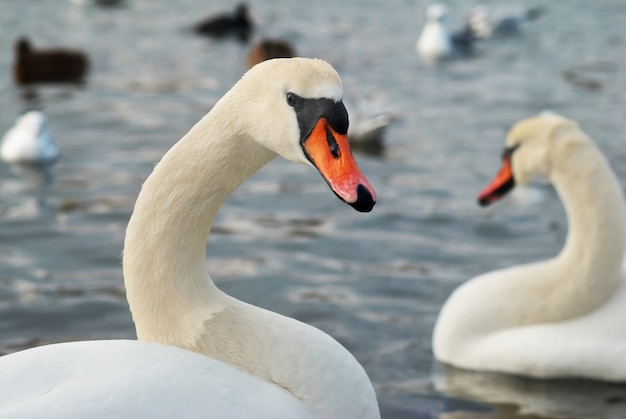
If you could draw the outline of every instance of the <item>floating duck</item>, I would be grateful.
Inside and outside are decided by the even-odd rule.
[[[80,51],[65,49],[42,49],[38,50],[34,49],[30,41],[25,37],[21,37],[15,43],[15,62],[13,68],[14,81],[18,84],[47,83],[82,83],[86,76],[89,66],[89,60],[86,54]]]
[[[234,36],[243,42],[249,39],[253,29],[253,23],[249,9],[246,4],[242,3],[237,5],[233,14],[222,14],[208,18],[199,23],[194,26],[194,31],[199,34],[219,38],[230,36]]]
[[[266,38],[255,43],[249,50],[246,61],[249,68],[265,60],[277,58],[290,58],[296,56],[295,48],[287,40]]]

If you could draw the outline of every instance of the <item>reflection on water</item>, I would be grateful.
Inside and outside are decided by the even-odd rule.
[[[3,182],[4,188],[14,189],[14,192],[22,191],[21,195],[30,196],[28,199],[22,201],[20,205],[4,212],[4,216],[9,218],[14,217],[18,218],[27,217],[31,218],[51,216],[55,211],[48,201],[49,189],[53,183],[54,179],[54,163],[15,163],[10,165],[10,169],[19,180],[14,182]],[[0,204],[0,214],[2,209]]]
[[[442,413],[439,417],[441,419],[539,419],[545,417],[541,416],[531,415],[520,413],[518,408],[516,406],[504,405],[497,405],[492,409],[488,409],[488,411],[482,411],[478,412],[474,411],[458,411],[446,413]]]
[[[623,417],[623,412],[626,405],[626,385],[587,380],[565,379],[556,379],[544,380],[504,374],[469,371],[456,368],[446,365],[438,364],[433,375],[436,388],[454,397],[490,403],[496,405],[496,410],[482,413],[470,412],[454,412],[440,416],[447,418],[496,418],[500,419],[516,417],[597,418]]]

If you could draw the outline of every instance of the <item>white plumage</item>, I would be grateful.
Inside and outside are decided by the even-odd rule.
[[[612,381],[626,381],[626,375],[626,272],[623,261],[626,244],[626,214],[622,189],[606,160],[590,138],[572,121],[552,113],[545,113],[537,117],[521,121],[512,128],[507,138],[507,145],[512,152],[509,161],[505,154],[503,170],[481,196],[488,203],[511,174],[515,184],[525,184],[535,176],[545,177],[551,181],[564,204],[569,224],[567,240],[562,250],[556,257],[544,261],[491,272],[472,279],[458,288],[443,306],[435,328],[433,341],[435,357],[440,361],[466,369],[504,372],[539,377],[576,377]]]
[[[7,131],[3,138],[0,148],[0,155],[4,161],[15,163],[50,163],[55,161],[59,157],[59,152],[57,147],[47,131],[47,118],[43,112],[34,110],[27,112],[17,119],[16,123]]]
[[[163,157],[142,187],[125,235],[123,266],[127,296],[140,341],[99,341],[50,345],[5,356],[0,359],[0,416],[21,419],[43,414],[52,417],[118,417],[313,418],[380,418],[375,392],[363,368],[351,354],[329,335],[307,324],[239,301],[219,291],[206,272],[205,246],[216,212],[232,190],[277,155],[317,168],[337,196],[361,211],[370,211],[375,201],[375,193],[360,171],[346,145],[347,115],[341,101],[343,91],[340,77],[328,63],[320,60],[296,58],[268,60],[255,66]],[[299,123],[317,127],[301,136]],[[332,108],[327,116],[314,114],[325,107]],[[312,104],[312,112],[301,110]]]

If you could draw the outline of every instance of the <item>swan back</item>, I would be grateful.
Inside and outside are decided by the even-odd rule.
[[[33,418],[42,416],[64,418],[108,417],[125,418],[172,418],[176,417],[195,418],[214,417],[219,418],[251,417],[294,418],[303,419],[312,417],[299,400],[282,388],[232,368],[209,357],[165,345],[125,340],[108,340],[53,344],[26,350],[0,357],[0,382],[3,386],[0,401],[0,411],[5,418]]]

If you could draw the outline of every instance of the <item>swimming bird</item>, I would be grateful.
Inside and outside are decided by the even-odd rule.
[[[50,163],[56,161],[59,155],[59,151],[53,140],[50,136],[47,129],[47,116],[41,111],[35,110],[31,110],[18,118],[15,123],[4,135],[0,148],[0,157],[7,162],[16,163]]]
[[[352,149],[373,155],[379,155],[385,150],[385,135],[388,128],[396,118],[395,114],[387,109],[387,105],[381,101],[374,97],[365,95],[352,100],[347,99],[346,104],[350,117],[350,123],[348,135]]]
[[[473,52],[474,39],[471,32],[466,28],[455,33],[451,33],[448,27],[448,8],[445,4],[439,3],[433,3],[427,8],[426,15],[427,20],[421,32],[416,44],[416,50],[420,56],[430,61],[438,61],[452,56],[467,55]]]
[[[222,14],[210,17],[205,19],[194,26],[194,31],[199,34],[217,38],[221,38],[229,36],[234,36],[241,41],[248,41],[253,30],[253,23],[248,6],[244,3],[240,3],[236,7],[233,14]]]
[[[358,149],[375,153],[382,151],[385,145],[385,132],[394,119],[390,113],[380,113],[357,119],[356,118],[349,129],[349,136],[352,147]]]
[[[477,38],[487,38],[501,36],[506,36],[519,35],[524,24],[536,19],[543,14],[544,9],[540,7],[535,7],[527,9],[519,13],[505,13],[504,11],[496,9],[490,9],[484,5],[476,5],[470,11],[467,25],[473,35]]]
[[[277,155],[317,169],[332,191],[341,199],[362,213],[372,210],[377,195],[354,161],[347,139],[348,116],[342,101],[343,91],[340,75],[326,62],[315,58],[270,59],[251,68],[180,141],[165,154],[141,188],[126,233],[123,257],[123,272],[128,300],[139,341],[124,340],[75,342],[44,346],[0,357],[0,412],[7,417],[33,417],[45,412],[50,417],[155,417],[380,418],[375,392],[362,366],[339,342],[317,328],[238,300],[219,290],[206,272],[206,243],[219,207],[234,189]]]
[[[64,49],[35,49],[28,38],[24,37],[19,37],[15,43],[15,61],[13,65],[13,77],[16,84],[47,83],[83,83],[89,68],[89,58],[84,52],[76,50]]]
[[[626,267],[623,262],[626,245],[626,210],[621,186],[606,159],[590,137],[574,121],[553,113],[543,113],[538,116],[519,121],[508,133],[500,171],[495,178],[479,195],[480,205],[487,205],[502,197],[517,185],[524,185],[535,177],[546,178],[552,183],[565,206],[569,227],[565,245],[557,256],[544,261],[498,270],[475,277],[456,289],[443,306],[434,329],[433,346],[435,357],[441,362],[465,369],[510,373],[540,378],[573,377],[611,381],[626,381],[626,329],[623,322],[626,317]]]
[[[249,68],[265,60],[277,58],[289,58],[297,56],[295,49],[291,43],[283,39],[269,38],[263,38],[251,46],[248,53],[246,61],[248,68]]]

